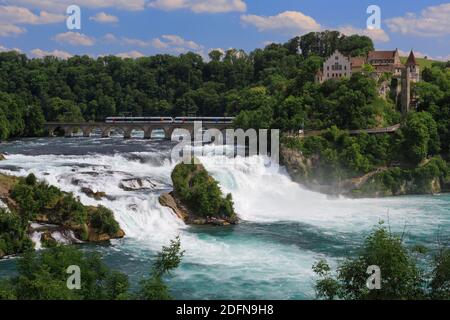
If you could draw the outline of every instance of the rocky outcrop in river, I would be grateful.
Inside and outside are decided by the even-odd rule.
[[[125,233],[119,226],[110,210],[101,206],[96,207],[83,205],[71,194],[65,193],[54,187],[38,181],[32,174],[25,179],[0,174],[0,200],[2,204],[0,211],[0,258],[4,256],[22,252],[32,245],[30,239],[34,241],[36,246],[51,246],[57,244],[70,244],[84,242],[101,242],[124,237]],[[93,193],[93,197],[97,194]]]
[[[180,163],[174,169],[172,173],[172,180],[174,187],[174,191],[170,193],[163,193],[159,199],[160,204],[173,210],[175,214],[187,224],[224,226],[238,223],[239,220],[234,210],[231,194],[223,197],[222,192],[214,178],[210,176],[202,164],[188,164]]]

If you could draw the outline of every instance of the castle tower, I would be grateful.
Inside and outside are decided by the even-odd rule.
[[[410,111],[411,97],[411,75],[410,70],[407,66],[402,70],[401,83],[401,110],[404,115]]]
[[[409,69],[410,76],[410,80],[413,82],[419,82],[420,80],[420,68],[416,61],[415,55],[414,54],[412,49],[410,53],[410,54],[405,64],[405,66],[408,70]]]

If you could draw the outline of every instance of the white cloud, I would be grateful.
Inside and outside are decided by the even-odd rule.
[[[189,51],[199,52],[203,50],[204,47],[191,40],[187,40],[177,35],[162,35],[161,37],[150,40],[145,40],[129,38],[122,38],[123,44],[128,45],[140,47],[152,47],[158,49],[165,49],[168,51],[173,51],[179,53]]]
[[[450,35],[450,3],[446,3],[440,5],[428,7],[421,11],[420,15],[413,13],[408,13],[402,17],[396,17],[386,20],[386,22],[390,30],[397,33],[424,36],[441,36]]]
[[[241,21],[245,24],[254,26],[260,31],[276,31],[289,34],[290,35],[297,35],[312,31],[317,31],[321,29],[321,25],[313,18],[297,11],[286,11],[274,16],[243,15],[241,17]]]
[[[8,48],[1,45],[0,46],[0,52],[15,51],[19,53],[20,53],[22,52],[23,51],[17,48]]]
[[[9,0],[3,0],[3,2],[10,3],[17,5],[21,5],[30,8],[35,8],[49,11],[54,12],[65,13],[66,8],[70,5],[76,4],[82,8],[90,8],[94,9],[105,8],[115,8],[130,11],[137,11],[145,9],[146,0],[79,0],[75,1],[71,0]]]
[[[123,43],[123,44],[128,45],[142,47],[146,47],[151,46],[151,41],[147,41],[139,39],[136,39],[124,37],[123,39],[122,37]]]
[[[144,54],[138,51],[129,51],[131,52],[127,52],[116,54],[116,56],[123,58],[130,58],[134,59],[146,56]]]
[[[12,36],[16,36],[22,34],[26,32],[26,29],[17,26],[12,24],[0,24],[0,37]]]
[[[151,41],[151,45],[155,48],[159,49],[163,49],[168,47],[168,44],[164,42],[160,39],[158,38],[156,38]]]
[[[69,53],[64,51],[58,50],[51,51],[47,51],[40,49],[36,48],[31,51],[32,56],[38,58],[42,58],[48,56],[52,56],[63,59],[67,59],[73,56]]]
[[[43,11],[38,15],[26,8],[15,6],[6,6],[2,5],[0,8],[0,36],[12,36],[21,34],[26,32],[25,28],[18,26],[20,24],[28,24],[32,25],[49,24],[61,22],[65,19],[64,15],[51,13]]]
[[[272,44],[276,43],[278,42],[272,41],[263,41],[261,44],[265,47]]]
[[[202,46],[198,44],[193,41],[186,40],[179,36],[175,35],[164,35],[160,37],[162,38],[161,42],[166,44],[170,47],[174,47],[183,48],[191,50],[199,50],[203,48]]]
[[[54,37],[52,39],[60,43],[66,43],[75,46],[91,46],[95,44],[95,39],[91,38],[86,35],[76,32],[64,32],[66,33],[62,33],[58,34]]]
[[[155,8],[168,11],[180,9],[187,9],[192,11],[196,13],[211,13],[238,12],[245,12],[247,8],[246,3],[242,0],[156,0],[149,3],[149,7]]]
[[[378,42],[388,42],[390,39],[388,34],[382,29],[361,29],[350,26],[345,26],[338,28],[338,31],[348,36],[356,34],[370,37],[373,41]]]
[[[114,43],[118,41],[117,37],[113,34],[112,33],[108,33],[106,34],[102,37],[102,41],[109,44]]]
[[[65,16],[61,14],[57,14],[51,13],[45,11],[41,11],[39,15],[35,14],[27,8],[15,6],[0,6],[0,20],[2,23],[21,24],[35,24],[33,25],[42,24],[49,24],[61,22],[65,20]]]
[[[89,18],[89,19],[96,22],[104,24],[109,23],[116,23],[119,21],[118,17],[114,16],[115,15],[110,15],[104,12],[101,12]]]

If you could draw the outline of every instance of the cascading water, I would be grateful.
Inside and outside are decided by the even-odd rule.
[[[113,210],[116,218],[127,235],[126,239],[114,242],[110,247],[93,247],[104,252],[106,262],[129,274],[134,281],[149,271],[151,256],[176,235],[181,235],[182,246],[186,253],[183,263],[169,283],[176,298],[266,298],[291,299],[313,297],[313,276],[311,268],[316,259],[325,257],[334,260],[357,248],[366,234],[381,220],[389,221],[392,230],[401,232],[405,227],[410,239],[432,245],[439,228],[449,229],[450,223],[449,196],[432,196],[361,200],[331,199],[324,195],[308,191],[292,181],[284,171],[265,165],[267,159],[260,157],[238,158],[233,161],[210,155],[201,156],[200,160],[220,184],[225,193],[232,192],[237,212],[244,221],[238,226],[222,228],[185,226],[168,208],[161,207],[158,201],[159,193],[171,189],[170,174],[175,164],[170,159],[170,144],[166,142],[147,143],[139,140],[99,139],[33,139],[11,143],[2,148],[10,154],[0,165],[1,172],[23,176],[32,173],[65,191],[72,192],[86,205],[103,205]],[[99,202],[81,192],[81,188],[104,192],[109,196]],[[123,188],[124,180],[135,186],[138,178],[143,188]]]

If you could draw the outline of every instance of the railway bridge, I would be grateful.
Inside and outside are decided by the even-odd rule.
[[[128,139],[131,138],[133,131],[144,131],[144,139],[151,139],[152,135],[155,130],[163,131],[165,139],[171,139],[173,132],[177,129],[186,129],[194,138],[194,122],[187,122],[183,123],[179,122],[162,122],[140,123],[136,122],[122,123],[90,122],[71,123],[49,122],[44,125],[50,136],[54,136],[56,131],[63,131],[65,137],[73,137],[76,133],[81,132],[84,137],[90,137],[93,132],[101,132],[101,137],[109,137],[113,131],[122,133],[124,138]],[[203,129],[217,129],[224,133],[226,129],[233,128],[232,123],[201,122]]]

